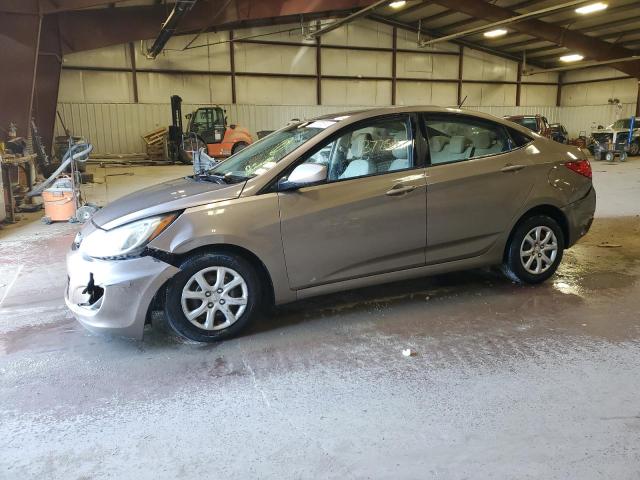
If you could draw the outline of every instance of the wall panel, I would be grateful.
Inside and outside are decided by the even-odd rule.
[[[381,105],[391,105],[391,82],[380,80],[332,80],[324,79],[322,82],[322,92],[323,104],[344,106],[365,105],[372,106]]]
[[[453,83],[435,83],[415,81],[402,81],[397,84],[397,103],[400,105],[423,105],[454,106],[457,104],[457,84]]]
[[[68,66],[110,67],[117,68],[126,68],[130,66],[129,53],[129,48],[128,44],[122,44],[113,46],[70,54],[64,56],[63,65]]]
[[[470,49],[465,49],[463,63],[463,78],[473,80],[510,81],[517,81],[517,62],[511,61],[482,52]]]
[[[207,71],[228,71],[230,67],[229,62],[229,43],[212,44],[219,42],[226,42],[229,37],[228,31],[219,33],[205,33],[198,36],[191,46],[196,48],[184,49],[193,39],[195,35],[185,35],[172,37],[163,51],[154,59],[148,59],[142,54],[140,42],[135,44],[136,66],[140,69],[165,69]],[[147,40],[145,44],[150,46],[153,40]]]
[[[281,73],[304,74],[315,74],[315,47],[296,47],[295,46],[244,44],[240,43],[235,45],[235,62],[237,72]]]
[[[186,103],[229,103],[231,99],[230,77],[224,76],[215,76],[203,74],[176,74],[168,75],[160,73],[151,73],[139,72],[138,77],[139,99],[140,103],[161,103],[168,102],[171,95],[180,95]]]
[[[236,77],[236,84],[238,97],[242,99],[243,103],[273,105],[280,104],[311,104],[315,102],[316,92],[316,84],[314,79],[286,78],[252,77]]]
[[[520,104],[523,106],[528,106],[545,105],[556,106],[557,87],[552,85],[521,85],[521,91]]]
[[[340,49],[323,48],[322,53],[322,75],[328,75],[390,77],[392,74],[392,52],[363,51],[356,51]]]
[[[630,78],[628,79],[568,85],[562,86],[562,105],[570,106],[589,105],[597,105],[608,104],[609,99],[617,99],[622,103],[633,103],[636,101],[638,89],[638,80]]]
[[[368,20],[360,20],[360,21],[348,23],[322,36],[322,43],[330,45],[358,46],[363,47],[373,47],[392,48],[392,27]],[[331,20],[323,21],[324,24],[329,24]]]

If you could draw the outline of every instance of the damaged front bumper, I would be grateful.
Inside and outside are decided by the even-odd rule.
[[[65,297],[66,304],[78,321],[91,331],[108,333],[119,336],[141,339],[148,310],[154,295],[166,281],[178,272],[177,268],[155,258],[147,256],[122,260],[99,260],[86,257],[78,250],[71,250],[67,256],[68,282]]]

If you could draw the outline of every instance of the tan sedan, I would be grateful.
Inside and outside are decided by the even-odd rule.
[[[288,125],[239,152],[206,173],[175,180],[128,195],[99,211],[77,236],[68,257],[67,305],[81,322],[90,329],[140,338],[151,309],[163,309],[172,328],[183,336],[200,341],[212,341],[233,336],[257,317],[268,303],[280,304],[326,293],[385,282],[484,266],[501,265],[507,277],[519,282],[538,283],[550,277],[558,267],[564,251],[589,230],[596,205],[590,165],[581,150],[545,139],[525,128],[499,118],[463,110],[432,107],[400,107],[337,114]]]

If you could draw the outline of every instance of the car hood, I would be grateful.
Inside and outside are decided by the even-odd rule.
[[[186,177],[169,181],[140,190],[116,200],[97,212],[91,219],[96,226],[107,230],[133,221],[151,216],[184,209],[205,204],[232,199],[239,197],[246,182],[228,185],[199,180],[192,177]]]

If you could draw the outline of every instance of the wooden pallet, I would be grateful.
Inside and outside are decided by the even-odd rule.
[[[150,132],[142,136],[143,140],[145,141],[146,147],[147,159],[151,161],[163,161],[167,159],[167,142],[168,128],[164,127]]]
[[[165,144],[166,138],[168,132],[168,128],[163,127],[150,132],[149,132],[142,136],[143,140],[145,141],[146,145],[150,145]]]
[[[147,145],[147,158],[152,161],[162,161],[167,159],[166,147],[164,143],[161,144]]]

